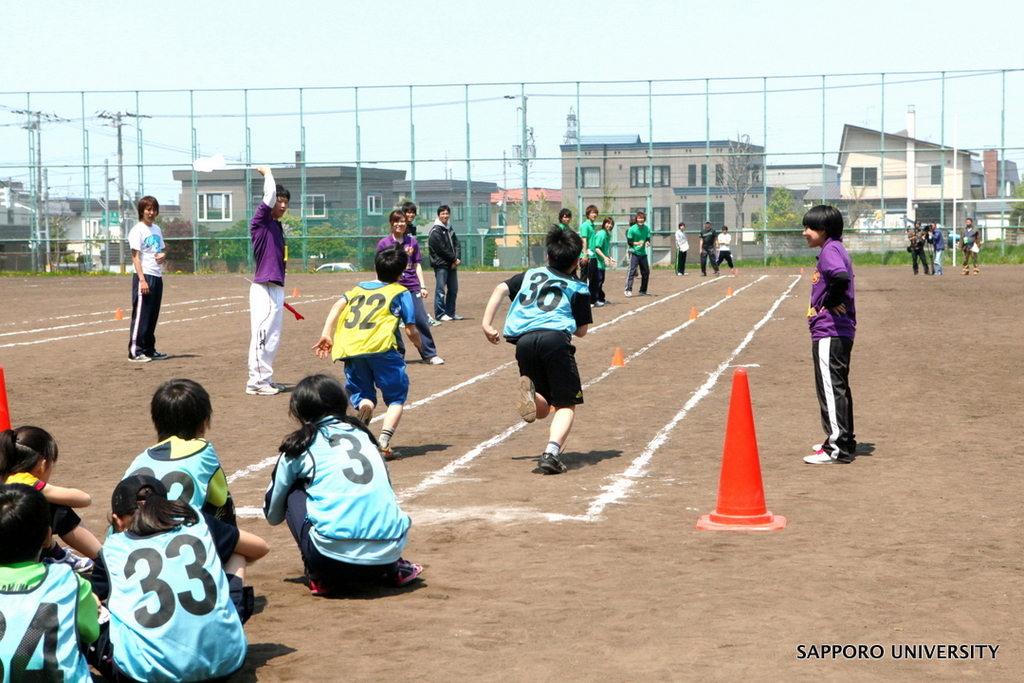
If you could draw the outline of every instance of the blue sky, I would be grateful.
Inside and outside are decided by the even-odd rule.
[[[101,110],[135,111],[132,95],[32,96],[26,103],[25,92],[237,89],[695,79],[662,87],[655,109],[654,140],[703,139],[706,123],[701,79],[746,78],[740,81],[715,81],[713,91],[742,93],[716,98],[709,127],[712,138],[750,134],[753,141],[763,142],[762,77],[1024,68],[1024,48],[999,27],[1022,25],[1024,2],[931,2],[686,2],[442,2],[233,2],[182,0],[167,3],[55,1],[19,4],[17,30],[6,31],[0,52],[6,67],[0,79],[0,166],[0,176],[19,176],[28,151],[14,108],[41,109],[79,122],[48,125],[43,145],[53,184],[77,185],[76,171],[58,166],[81,164],[81,119]],[[944,124],[938,79],[886,87],[883,126],[890,131],[902,130],[908,104],[918,108],[918,137],[979,148],[999,145],[1003,129],[999,114],[1001,84],[997,75],[948,82]],[[830,78],[825,126],[818,78],[771,80],[771,88],[795,92],[771,96],[767,142],[771,150],[802,151],[836,147],[843,122],[876,128],[882,125],[883,108],[878,87],[844,88],[858,79]],[[530,86],[529,122],[535,129],[539,156],[531,185],[558,186],[557,153],[569,107],[578,107],[583,133],[648,134],[646,84],[589,86],[578,104],[574,86]],[[464,87],[416,90],[416,157],[438,160],[418,167],[417,177],[466,176],[465,162],[443,163],[466,155]],[[520,140],[519,100],[503,101],[504,94],[519,95],[518,86],[472,87],[472,157],[494,159],[471,164],[473,178],[501,183],[519,170],[501,165],[500,156]],[[360,107],[382,111],[361,115],[363,159],[387,162],[408,157],[409,113],[396,108],[410,98],[402,89],[360,91]],[[184,94],[145,94],[140,110],[179,117],[144,121],[145,163],[179,167],[191,156],[191,134],[180,116],[189,109]],[[305,119],[309,161],[342,164],[355,157],[352,114],[314,113]],[[278,116],[253,124],[253,158],[287,164],[300,144],[296,116]],[[237,121],[201,121],[201,153],[240,157],[245,143]],[[351,111],[351,91],[310,92],[302,104],[307,113]],[[254,95],[249,111],[285,115],[299,111],[295,91]],[[89,121],[90,165],[113,157],[113,132]],[[198,95],[203,115],[244,109],[239,96]],[[1010,113],[1024,108],[1024,74],[1013,72],[1006,81]],[[177,199],[165,168],[146,179],[165,202]],[[1007,116],[1006,147],[1022,146],[1022,132],[1012,128],[1020,116]],[[1024,166],[1024,152],[1013,150],[1007,154]],[[886,83],[906,80],[892,74]],[[133,137],[126,153],[135,154]]]

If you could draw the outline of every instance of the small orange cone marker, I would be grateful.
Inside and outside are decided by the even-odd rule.
[[[727,296],[729,297],[733,296],[733,291],[731,287],[730,287],[728,288],[727,289]]]
[[[114,319],[115,320],[123,320],[124,318],[122,308],[118,307],[115,312]]]
[[[299,297],[301,296],[298,288],[296,287],[294,288],[293,289],[292,296],[295,297]]]
[[[800,274],[804,274],[804,269],[802,266],[800,269]]]
[[[737,368],[734,376],[723,455],[716,509],[698,520],[696,528],[703,530],[777,530],[786,527],[786,518],[774,515],[766,509],[747,375],[745,368]]]
[[[738,275],[738,268],[732,270],[734,275]]]
[[[698,313],[696,307],[692,307],[691,310],[689,317],[690,320],[696,320],[698,317]]]
[[[611,365],[613,367],[623,367],[626,365],[623,356],[621,348],[616,347]]]
[[[0,365],[0,432],[11,429],[10,415],[3,367]]]

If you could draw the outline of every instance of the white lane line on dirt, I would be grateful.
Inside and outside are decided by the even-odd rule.
[[[123,324],[104,330],[54,337],[32,341],[11,343],[0,345],[0,349],[19,346],[25,346],[86,337],[113,332],[125,332],[126,328],[121,321],[115,321]],[[160,320],[160,326],[202,320],[222,315],[248,312],[248,307],[236,310],[221,311],[207,315],[171,320]],[[228,304],[218,304],[214,306],[189,308],[188,311],[200,311],[237,305],[233,303]],[[334,297],[319,299],[314,299],[302,302],[302,304],[336,300]],[[0,334],[2,336],[32,332],[44,332],[48,330],[31,330],[31,331]],[[97,324],[93,322],[66,326],[66,327],[74,327]],[[96,321],[100,322],[115,322],[113,321]],[[50,329],[62,329],[59,327]]]
[[[405,410],[413,409],[432,402],[444,396],[493,376],[499,372],[514,365],[516,361],[510,361],[488,371],[405,406]],[[624,319],[629,316],[670,300],[675,297],[706,285],[711,281],[706,281],[623,314],[590,330],[588,334]],[[276,463],[278,456],[274,455],[233,473],[226,478],[229,484],[236,480],[258,472]],[[478,446],[479,452],[476,448],[427,478],[433,482],[433,477],[438,476],[445,477],[462,468],[462,462],[468,463],[489,446],[482,448]],[[524,427],[526,423],[520,423],[501,436],[505,438]],[[371,419],[371,424],[383,420],[384,414],[382,413]],[[720,302],[705,310],[710,310],[721,303]],[[761,276],[760,280],[767,276]]]
[[[397,493],[398,501],[405,501],[447,481],[458,471],[465,468],[484,451],[503,442],[528,425],[524,422],[518,422],[503,432],[477,445],[465,454],[429,475],[417,485]],[[689,326],[693,321],[688,319],[686,322],[662,334],[649,344],[628,357],[627,362],[636,358],[661,342]],[[583,388],[588,388],[612,374],[618,368],[612,367],[585,384]],[[736,290],[735,295],[769,277],[763,275],[756,280]],[[726,296],[700,313],[701,316],[717,307],[732,297]]]
[[[53,316],[32,321],[9,322],[0,324],[0,327],[7,327],[17,325],[28,325],[53,321],[69,320],[77,318],[100,316],[109,316],[114,313],[111,311],[96,311],[98,312],[81,313],[58,316]],[[234,299],[244,299],[247,297],[241,296],[224,296],[180,302],[169,302],[162,304],[161,310],[166,311],[177,306],[189,305],[199,303],[207,302],[224,301]],[[97,323],[108,322],[111,318],[107,318],[97,321],[91,321]],[[42,331],[45,329],[61,329],[59,328],[41,328],[35,331]]]
[[[799,281],[800,276],[794,276],[793,281],[781,296],[776,300],[762,319],[756,323],[725,361],[721,363],[702,386],[691,397],[673,419],[662,428],[649,443],[642,453],[634,459],[628,468],[609,483],[601,487],[604,492],[591,503],[584,515],[570,518],[588,521],[595,521],[607,506],[617,502],[626,496],[627,492],[643,474],[654,453],[664,444],[673,430],[688,413],[694,407],[709,394],[723,372],[729,368],[734,358],[746,348],[758,330],[770,320],[778,308]]]

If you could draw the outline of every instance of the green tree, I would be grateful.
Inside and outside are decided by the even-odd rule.
[[[796,211],[796,202],[791,192],[782,185],[771,189],[769,202],[767,206],[767,226],[769,231],[780,231],[797,229],[801,226]]]
[[[1015,202],[1011,204],[1012,210],[1009,217],[1009,225],[1020,227],[1024,227],[1024,202]],[[1016,185],[1013,192],[1014,198],[1024,199],[1024,183]]]
[[[172,271],[180,270],[184,272],[191,272],[193,268],[194,248],[193,229],[191,221],[181,218],[161,221],[159,223],[165,242],[165,253],[168,264],[167,268]]]

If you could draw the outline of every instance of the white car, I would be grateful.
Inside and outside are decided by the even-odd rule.
[[[342,262],[340,263],[334,263],[324,264],[318,267],[315,272],[356,272],[356,269],[353,264],[346,262]]]

